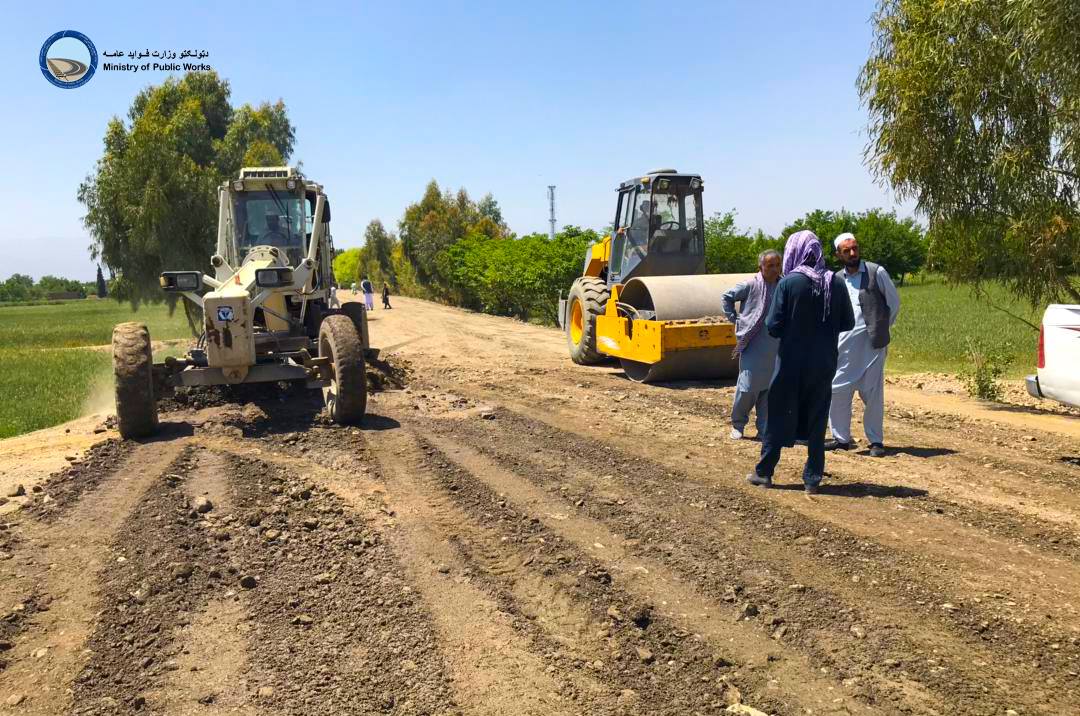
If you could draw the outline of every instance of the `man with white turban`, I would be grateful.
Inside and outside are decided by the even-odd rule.
[[[858,243],[853,233],[843,233],[836,237],[833,247],[845,269],[842,273],[855,318],[854,329],[839,334],[837,371],[832,383],[832,400],[829,419],[832,439],[826,443],[826,450],[851,450],[854,446],[851,431],[851,408],[854,391],[858,392],[864,404],[864,429],[872,458],[885,455],[883,432],[884,402],[884,369],[891,328],[901,308],[899,295],[887,271],[879,265],[860,259]]]

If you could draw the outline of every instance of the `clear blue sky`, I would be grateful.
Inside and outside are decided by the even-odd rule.
[[[740,225],[776,233],[790,220],[816,208],[895,208],[893,195],[876,185],[862,162],[866,118],[853,84],[870,47],[872,0],[797,2],[472,2],[286,3],[264,1],[217,3],[9,4],[0,33],[0,71],[4,79],[3,191],[9,219],[0,229],[1,279],[13,272],[93,278],[76,189],[101,153],[104,129],[111,115],[124,115],[136,91],[168,76],[164,73],[121,74],[101,71],[81,89],[61,90],[47,83],[37,67],[38,50],[48,36],[61,29],[76,29],[91,37],[100,53],[116,49],[207,49],[211,66],[231,82],[234,104],[284,98],[298,133],[295,160],[302,160],[307,174],[325,184],[334,208],[336,245],[359,245],[366,222],[377,217],[392,228],[433,177],[444,187],[466,187],[474,197],[493,191],[511,228],[518,233],[547,230],[546,185],[557,184],[557,221],[599,228],[610,222],[616,183],[658,166],[698,172],[706,178],[706,212],[736,208]]]

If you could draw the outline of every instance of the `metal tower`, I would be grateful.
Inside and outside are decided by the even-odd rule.
[[[548,185],[549,213],[550,211],[549,219],[550,225],[549,238],[554,241],[556,230],[555,203],[555,185]]]

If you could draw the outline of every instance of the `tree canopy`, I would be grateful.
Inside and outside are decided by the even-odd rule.
[[[898,219],[894,213],[878,209],[872,209],[858,214],[844,210],[835,211],[815,210],[785,227],[782,233],[783,239],[800,230],[808,229],[814,232],[822,242],[828,262],[835,268],[839,266],[833,247],[833,241],[839,234],[847,232],[853,233],[858,241],[862,258],[882,265],[902,284],[905,276],[919,272],[927,261],[927,243],[924,229],[912,218]]]
[[[496,202],[490,194],[484,197],[479,205],[471,200],[464,188],[455,193],[441,191],[437,183],[433,179],[427,186],[420,201],[409,206],[399,224],[399,231],[404,255],[415,268],[417,278],[438,294],[444,296],[449,289],[452,267],[447,261],[446,250],[471,232],[491,238],[501,238],[509,235]]]
[[[865,154],[877,172],[903,198],[911,198],[930,221],[931,251],[936,265],[953,280],[975,284],[997,279],[1033,305],[1066,297],[1080,303],[1080,31],[1080,4],[1072,0],[881,0],[874,21],[877,38],[857,84],[869,112],[869,143]]]
[[[103,155],[79,189],[78,198],[86,208],[84,223],[92,237],[91,254],[116,276],[111,287],[114,297],[133,301],[161,299],[157,278],[162,270],[208,269],[216,238],[217,208],[216,188],[222,181],[235,176],[243,165],[282,165],[293,151],[294,131],[283,102],[232,108],[229,84],[213,72],[197,72],[144,89],[133,100],[125,121],[115,116],[106,127]]]
[[[736,212],[732,210],[714,215],[705,219],[704,228],[706,273],[749,273],[758,271],[758,255],[764,250],[782,248],[782,240],[778,240],[759,230],[752,233],[738,228],[735,223]]]

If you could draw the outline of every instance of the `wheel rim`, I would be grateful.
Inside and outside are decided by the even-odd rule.
[[[582,305],[580,301],[575,298],[572,303],[569,327],[571,340],[576,345],[581,343],[584,331],[584,322]]]

